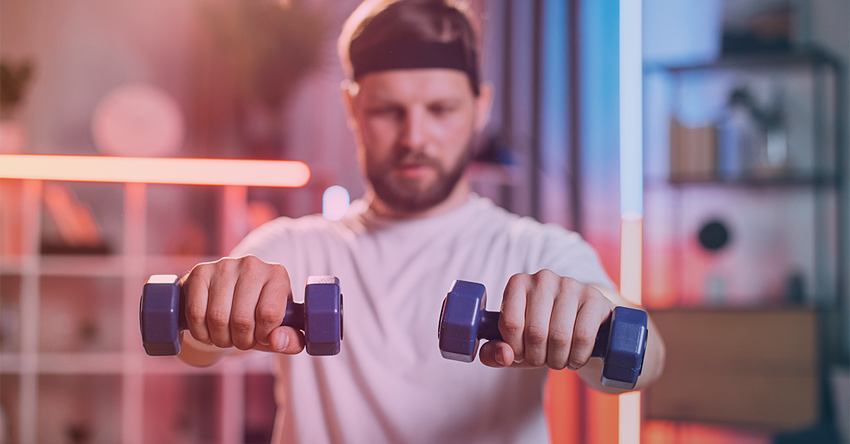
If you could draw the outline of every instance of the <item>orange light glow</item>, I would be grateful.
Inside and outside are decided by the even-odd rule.
[[[629,301],[637,305],[641,304],[642,297],[641,292],[642,281],[641,277],[642,273],[642,219],[640,215],[636,214],[631,215],[626,214],[622,216],[621,225],[621,260],[620,291],[623,297]]]
[[[0,155],[0,178],[68,181],[161,184],[243,186],[278,187],[300,187],[306,184],[310,177],[309,167],[300,161],[244,160],[177,158],[117,157],[103,156],[37,155]]]

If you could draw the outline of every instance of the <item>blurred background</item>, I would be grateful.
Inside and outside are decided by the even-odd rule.
[[[146,276],[155,273],[185,274],[195,263],[222,257],[249,230],[272,218],[324,212],[330,218],[364,190],[338,95],[343,74],[334,48],[338,31],[358,0],[150,0],[142,2],[95,0],[0,0],[0,153],[297,160],[310,166],[311,181],[299,188],[154,185],[2,179],[0,187],[0,443],[269,443],[274,411],[268,355],[259,354],[198,370],[170,358],[146,358],[138,332],[138,297]],[[850,61],[850,3],[846,0],[643,0],[644,102],[644,206],[643,301],[669,344],[666,374],[642,396],[642,443],[848,443],[850,334],[847,282],[850,259],[847,66]],[[613,0],[471,0],[482,23],[483,75],[496,91],[491,123],[478,142],[471,175],[476,192],[515,212],[579,231],[599,252],[608,273],[618,279],[620,249],[618,79],[618,2]],[[554,443],[617,443],[617,398],[589,391],[569,372],[552,372],[546,398]]]

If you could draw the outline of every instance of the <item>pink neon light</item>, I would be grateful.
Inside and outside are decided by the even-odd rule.
[[[284,187],[300,187],[306,184],[310,177],[309,167],[302,162],[296,161],[206,159],[89,156],[44,155],[0,155],[0,178],[69,181],[164,184]]]

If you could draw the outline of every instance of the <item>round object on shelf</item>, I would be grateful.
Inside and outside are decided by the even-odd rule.
[[[700,245],[707,250],[712,251],[717,251],[728,245],[731,237],[728,229],[725,223],[719,220],[711,220],[703,225],[699,231],[698,236]]]
[[[185,130],[184,118],[181,110],[174,98],[157,86],[145,83],[128,83],[113,90],[104,97],[96,107],[92,122],[93,137],[98,150],[106,155],[144,157],[157,157],[174,155],[180,148],[183,142]]]

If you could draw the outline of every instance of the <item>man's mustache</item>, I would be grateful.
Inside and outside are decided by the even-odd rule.
[[[437,160],[420,152],[407,151],[398,154],[394,156],[391,162],[394,167],[426,166],[432,167],[436,169],[442,169],[442,164]]]

